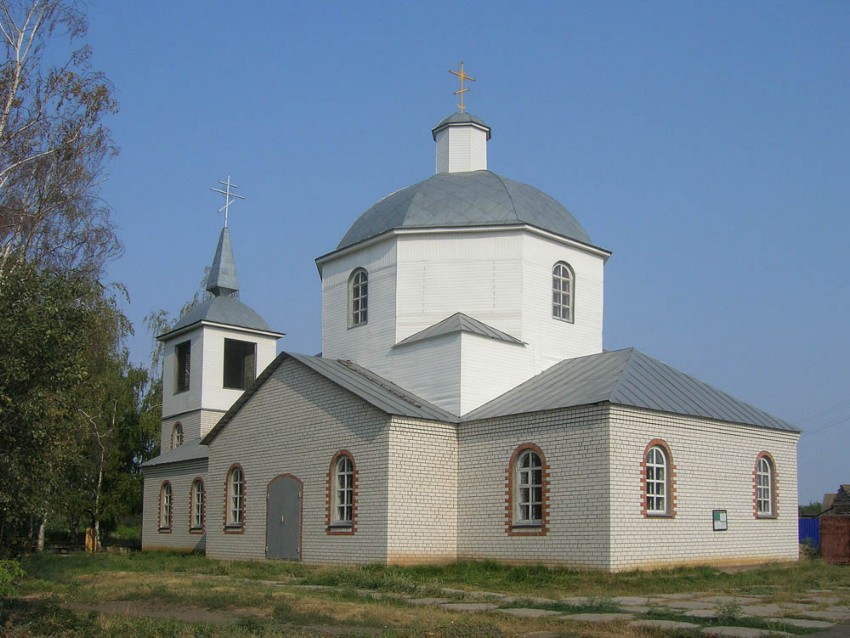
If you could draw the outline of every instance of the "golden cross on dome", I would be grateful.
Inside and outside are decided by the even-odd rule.
[[[475,81],[475,79],[465,73],[463,61],[460,61],[460,71],[449,70],[450,73],[458,77],[460,81],[460,89],[452,94],[460,96],[460,101],[458,107],[461,113],[465,112],[464,98],[464,94],[469,91],[469,88],[465,88],[464,82],[467,80],[471,81]]]

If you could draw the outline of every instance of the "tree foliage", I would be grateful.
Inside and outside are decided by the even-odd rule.
[[[86,19],[75,0],[0,0],[0,42],[5,56],[0,63],[0,477],[0,554],[31,543],[49,516],[94,528],[141,511],[141,477],[138,465],[156,452],[160,414],[151,401],[154,383],[145,370],[131,364],[121,342],[133,329],[120,309],[121,286],[105,286],[100,282],[105,261],[120,254],[121,246],[98,190],[105,163],[116,150],[102,118],[118,110],[105,77],[91,69],[89,47],[77,46],[87,29]]]
[[[75,452],[73,438],[68,434],[74,421],[76,390],[82,386],[88,375],[87,350],[80,347],[81,341],[97,339],[95,322],[91,318],[106,309],[100,284],[76,273],[43,272],[28,264],[20,264],[0,287],[0,454],[0,475],[5,477],[6,483],[0,493],[0,545],[10,542],[9,536],[24,526],[33,512],[46,510],[52,498],[61,470]]]
[[[120,245],[111,222],[109,210],[99,199],[98,186],[105,160],[115,152],[109,132],[102,122],[103,117],[118,110],[105,77],[91,69],[89,47],[72,48],[86,33],[87,21],[76,5],[64,0],[0,0],[0,38],[5,54],[0,71],[0,279],[23,261],[43,267],[81,270],[97,277],[105,261],[120,253]],[[56,59],[61,35],[68,40],[63,63],[50,65],[45,60]],[[54,45],[48,57],[47,44]]]

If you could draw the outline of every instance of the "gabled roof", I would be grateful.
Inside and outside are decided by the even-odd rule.
[[[396,346],[404,345],[444,335],[465,332],[509,343],[523,345],[522,341],[510,335],[469,316],[463,313],[458,312],[443,320],[416,333],[400,341]]]
[[[638,407],[656,411],[699,417],[793,432],[800,432],[795,427],[634,349],[625,349],[562,361],[522,384],[465,415],[463,422],[509,415],[608,402],[618,405]]]
[[[202,444],[200,438],[195,440],[183,443],[183,444],[141,464],[142,468],[157,466],[172,463],[208,458],[208,450],[207,446]]]
[[[505,416],[608,402],[614,404],[799,433],[795,427],[634,349],[627,349],[565,360],[460,418],[366,369],[351,362],[283,352],[277,357],[242,395],[200,443],[208,446],[285,360],[292,359],[388,414],[451,423],[468,422]]]
[[[387,414],[446,422],[458,422],[457,416],[429,402],[422,399],[387,380],[349,361],[326,359],[319,357],[283,352],[273,361],[231,407],[201,442],[208,446],[277,369],[288,359],[295,361],[319,374],[338,386],[352,393]]]

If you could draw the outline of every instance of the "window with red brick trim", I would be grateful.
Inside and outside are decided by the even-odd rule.
[[[170,482],[167,481],[162,484],[160,494],[159,519],[159,532],[170,532],[172,525],[172,509],[173,505],[172,498],[172,487]]]
[[[776,472],[774,460],[769,453],[763,451],[757,456],[754,471],[754,514],[756,518],[777,518],[776,493]]]
[[[350,452],[343,450],[336,453],[330,462],[327,479],[327,532],[334,534],[353,534],[356,530],[357,498],[357,470],[353,457]]]
[[[538,446],[529,443],[519,446],[513,453],[507,472],[506,512],[507,516],[506,527],[509,535],[543,535],[547,534],[548,514],[549,469],[542,451]]]
[[[171,447],[173,449],[178,447],[183,444],[184,438],[183,428],[182,423],[178,422],[173,425]]]
[[[192,484],[190,496],[190,532],[195,533],[203,532],[205,523],[205,492],[203,480],[197,477]]]
[[[245,501],[245,475],[240,465],[234,465],[228,472],[226,485],[225,522],[226,529],[233,530],[240,530],[244,527]]]
[[[675,470],[670,449],[667,443],[660,439],[653,439],[645,448],[642,463],[642,512],[645,517],[675,517]]]

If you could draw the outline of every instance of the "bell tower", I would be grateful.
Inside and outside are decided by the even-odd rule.
[[[225,213],[225,224],[221,231],[206,283],[207,298],[179,319],[173,328],[157,337],[164,349],[162,380],[163,385],[161,447],[163,453],[184,443],[202,438],[276,356],[276,343],[283,333],[272,330],[259,314],[239,300],[239,285],[227,217],[229,206],[242,197],[231,192],[236,186],[228,181],[220,182],[227,190],[212,189],[225,195],[227,201],[220,211]]]

